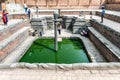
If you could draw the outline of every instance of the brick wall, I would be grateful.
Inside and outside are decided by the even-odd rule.
[[[31,7],[29,6],[35,7],[37,5],[42,9],[58,9],[56,8],[65,9],[72,9],[70,8],[74,9],[87,8],[99,8],[99,6],[103,4],[105,1],[105,0],[16,0],[16,3],[19,3],[23,5],[24,1],[25,1],[28,6]]]
[[[106,13],[105,16],[105,18],[115,21],[120,23],[120,16],[109,14]],[[96,15],[101,16],[101,12],[96,12]]]
[[[107,0],[108,5],[109,4],[113,4],[120,3],[120,0]]]
[[[118,4],[108,4],[106,5],[106,9],[119,11],[120,9],[120,3]]]
[[[109,40],[113,43],[120,48],[120,33],[115,31],[110,28],[106,27],[108,26],[103,25],[98,22],[97,22],[94,20],[91,21],[91,26],[95,28],[97,30]],[[113,27],[114,27],[114,26],[113,25]]]
[[[28,38],[28,32],[26,31],[18,35],[15,39],[16,40],[14,40],[9,43],[8,42],[8,46],[7,44],[6,46],[1,49],[3,50],[0,50],[0,60],[1,60],[7,55],[11,52],[18,46],[20,45],[20,43],[24,41],[27,36]]]
[[[120,62],[120,60],[107,48],[103,43],[102,44],[100,40],[99,42],[99,39],[95,37],[93,33],[91,32],[89,32],[89,37],[92,42],[93,42],[96,47],[101,53],[105,59],[109,62]]]
[[[119,11],[120,9],[120,0],[107,0],[106,9],[112,10],[116,10]]]

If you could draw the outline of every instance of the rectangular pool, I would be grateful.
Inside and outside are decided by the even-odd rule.
[[[37,63],[56,63],[60,64],[63,63],[67,64],[76,63],[89,63],[90,61],[85,51],[84,45],[83,45],[82,41],[78,38],[66,38],[68,39],[64,38],[63,37],[62,42],[58,42],[58,49],[57,53],[55,50],[54,52],[54,39],[50,38],[52,39],[39,39],[35,40],[31,46],[25,54],[21,59],[19,62]]]

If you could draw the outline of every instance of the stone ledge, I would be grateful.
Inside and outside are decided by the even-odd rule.
[[[0,64],[0,69],[17,69],[15,68],[23,69],[27,68],[28,69],[36,69],[51,70],[74,70],[78,69],[87,70],[105,70],[112,69],[116,69],[120,68],[120,63],[82,63],[68,64],[60,64],[46,63],[48,64],[40,63],[32,63],[34,64],[28,63],[13,63],[11,64]]]

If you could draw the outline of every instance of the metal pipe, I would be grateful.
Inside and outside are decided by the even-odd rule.
[[[55,34],[54,43],[54,47],[55,51],[58,51],[58,47],[57,38],[57,23],[58,15],[58,11],[55,11],[54,14],[54,36]]]

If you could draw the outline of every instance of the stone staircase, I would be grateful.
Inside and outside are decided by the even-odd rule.
[[[116,15],[114,12],[114,10],[112,14],[111,13],[107,13],[109,16],[105,18],[103,23],[100,23],[101,19],[99,16],[93,16],[93,19],[91,21],[91,26],[93,26],[88,28],[89,30],[89,36],[90,40],[94,43],[97,48],[108,62],[120,62],[120,42],[119,44],[120,40],[120,23],[119,21],[115,21],[119,18],[120,18],[120,16],[117,16],[120,14]],[[119,17],[115,20],[114,21],[114,16],[115,16]],[[111,17],[113,17],[112,21],[111,18]],[[100,12],[99,13],[100,15]]]
[[[13,21],[13,19],[9,21],[8,25],[3,25],[5,24],[1,23],[0,32],[0,41],[4,40],[5,39],[20,29],[24,26],[24,21],[21,19],[14,19]]]
[[[1,24],[0,31],[0,61],[1,61],[14,50],[26,39],[27,39],[28,35],[28,31],[29,27],[24,27],[25,25],[25,21],[21,19],[11,19],[10,21],[9,19],[8,25],[3,25],[3,23]]]

